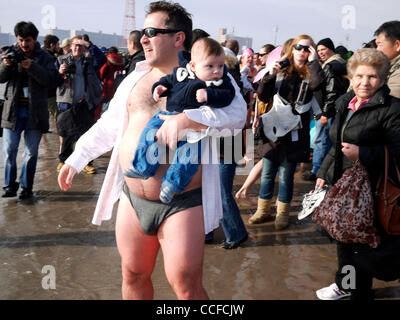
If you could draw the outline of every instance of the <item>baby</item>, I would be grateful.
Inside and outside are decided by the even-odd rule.
[[[159,166],[159,160],[153,162],[154,158],[160,159],[162,148],[158,148],[155,139],[155,134],[164,121],[158,118],[159,114],[174,114],[181,113],[185,109],[194,109],[204,105],[216,108],[228,106],[232,101],[235,95],[235,90],[227,73],[227,69],[224,65],[225,57],[224,50],[218,42],[209,38],[201,38],[194,43],[190,52],[181,51],[179,55],[179,67],[175,68],[173,73],[162,78],[153,85],[152,89],[154,101],[159,101],[160,97],[167,96],[166,108],[168,112],[159,111],[150,119],[142,133],[132,161],[132,168],[125,170],[124,175],[128,177],[146,179],[154,175]],[[175,194],[180,194],[188,186],[198,169],[201,157],[201,141],[192,144],[179,140],[173,161],[162,180],[160,199],[163,203],[169,203]],[[189,154],[190,161],[181,161]]]

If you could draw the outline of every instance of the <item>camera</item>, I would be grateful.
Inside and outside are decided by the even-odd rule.
[[[290,62],[289,58],[288,58],[284,59],[285,60],[279,62],[279,64],[282,70],[283,69],[287,67],[290,66]]]
[[[62,61],[63,63],[67,65],[67,67],[65,71],[65,74],[75,74],[76,70],[76,67],[75,62],[74,62],[72,57],[70,57]]]
[[[6,59],[8,59],[11,63],[15,65],[26,59],[23,52],[18,48],[14,46],[12,46],[8,48],[3,55]]]

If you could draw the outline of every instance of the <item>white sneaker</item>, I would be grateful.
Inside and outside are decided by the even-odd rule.
[[[328,287],[325,287],[316,291],[316,293],[317,297],[321,300],[338,300],[347,297],[348,297],[352,294],[350,292],[342,290],[340,290],[336,284],[335,282]]]

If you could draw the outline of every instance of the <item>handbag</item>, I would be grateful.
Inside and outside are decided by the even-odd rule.
[[[380,238],[376,233],[376,229],[373,224],[374,222],[374,202],[369,179],[367,171],[362,165],[359,160],[353,162],[353,166],[345,171],[340,179],[329,189],[321,203],[314,211],[312,215],[312,220],[317,223],[331,235],[335,239],[340,242],[347,243],[365,243],[374,248],[376,248],[380,242]]]
[[[378,214],[378,219],[380,223],[388,234],[395,235],[400,235],[400,206],[398,201],[400,201],[400,189],[393,181],[388,175],[389,167],[389,153],[388,148],[389,147],[385,146],[385,170],[381,175],[378,181],[375,201]],[[397,165],[394,160],[394,163],[398,179],[400,180],[400,174]]]

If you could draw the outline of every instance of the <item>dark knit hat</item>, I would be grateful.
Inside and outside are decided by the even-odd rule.
[[[317,45],[318,48],[319,45],[323,45],[328,48],[332,50],[333,51],[335,51],[335,47],[332,40],[329,38],[325,38],[321,40],[320,40]]]

